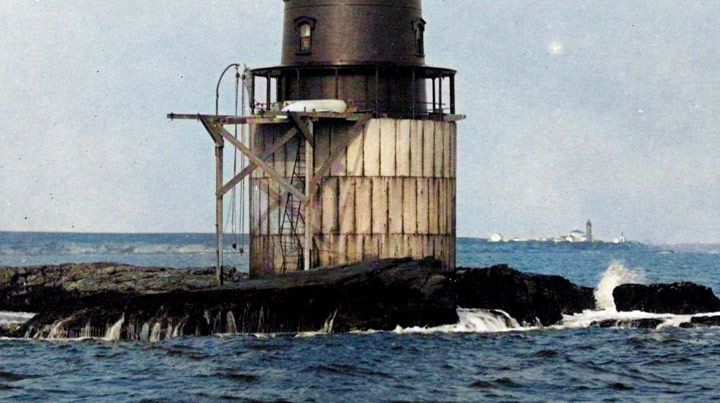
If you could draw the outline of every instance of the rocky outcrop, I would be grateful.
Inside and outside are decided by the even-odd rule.
[[[191,268],[185,269],[163,268],[146,268],[110,263],[90,263],[88,264],[71,264],[29,267],[0,267],[0,310],[14,311],[37,312],[53,308],[81,297],[108,292],[116,292],[126,294],[143,294],[167,292],[174,290],[187,290],[206,289],[215,285],[216,281],[214,268]],[[245,274],[237,271],[233,268],[226,268],[224,277],[226,282],[237,282],[246,278]]]
[[[713,316],[699,316],[691,318],[690,322],[682,323],[680,326],[684,328],[703,327],[713,327],[720,326],[720,315],[715,315]]]
[[[155,339],[183,335],[201,335],[230,332],[301,332],[312,331],[391,330],[396,327],[435,326],[458,323],[457,307],[469,308],[502,309],[522,322],[546,325],[557,323],[565,315],[593,308],[594,302],[591,289],[579,287],[560,277],[521,273],[506,266],[445,272],[437,260],[428,258],[422,260],[390,259],[298,273],[264,279],[243,281],[223,288],[182,291],[145,295],[116,291],[108,291],[70,300],[59,306],[44,310],[18,331],[29,336],[48,337],[109,336],[122,339]]]
[[[414,262],[408,259],[388,259],[374,262],[291,274],[268,279],[244,281],[230,287],[198,291],[176,291],[161,294],[137,295],[114,292],[98,294],[74,300],[62,306],[42,312],[26,324],[20,332],[29,336],[47,337],[110,336],[112,325],[120,323],[116,337],[123,339],[154,339],[177,335],[199,335],[240,332],[251,333],[266,332],[345,331],[370,329],[389,330],[397,326],[433,326],[457,322],[450,277],[442,271],[440,263],[432,258]]]
[[[689,314],[708,312],[720,312],[720,300],[714,294],[710,288],[688,282],[679,282],[681,283],[644,285],[638,284],[626,284],[616,287],[613,292],[616,307],[618,311],[641,311],[653,313]]]
[[[456,303],[459,307],[470,308],[499,309],[507,312],[521,323],[551,325],[560,321],[563,314],[571,314],[594,308],[595,302],[592,289],[578,286],[559,276],[522,273],[505,265],[499,265],[483,269],[460,269],[456,279],[455,287]]]
[[[297,273],[256,280],[242,280],[236,275],[236,282],[220,288],[214,288],[213,270],[205,269],[203,281],[180,283],[180,278],[195,279],[192,272],[166,273],[173,270],[125,268],[116,280],[111,280],[119,270],[113,265],[91,265],[70,275],[67,270],[60,270],[63,280],[43,283],[50,299],[33,305],[42,307],[40,313],[20,328],[6,330],[14,336],[53,337],[75,337],[88,336],[132,340],[158,340],[185,335],[205,335],[217,333],[318,332],[364,330],[391,330],[397,327],[429,327],[459,323],[457,307],[504,311],[521,323],[547,326],[559,323],[563,316],[594,309],[595,303],[592,289],[578,286],[561,277],[523,273],[503,265],[480,269],[460,269],[450,272],[443,270],[439,261],[428,258],[423,260],[389,259]],[[639,310],[662,313],[693,313],[703,311],[720,311],[720,302],[708,288],[689,283],[663,285],[623,285],[615,289],[615,302],[620,310]],[[592,323],[599,327],[658,327],[664,320],[652,318],[637,320],[609,320]],[[707,319],[693,318],[689,327],[717,323],[717,316]],[[18,288],[16,278],[11,288],[25,290],[36,299],[39,295],[38,288]],[[53,292],[65,299],[54,299]]]

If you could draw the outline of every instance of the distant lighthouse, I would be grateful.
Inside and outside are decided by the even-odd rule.
[[[586,242],[590,243],[593,242],[592,225],[592,223],[590,219],[588,219],[586,223]]]

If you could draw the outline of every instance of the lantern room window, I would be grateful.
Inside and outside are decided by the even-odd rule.
[[[295,24],[296,30],[298,34],[298,44],[299,42],[298,54],[310,54],[312,50],[312,34],[314,29],[315,23],[315,19],[307,17],[301,17],[295,20]]]
[[[415,36],[416,54],[419,57],[424,57],[424,34],[425,26],[426,22],[421,18],[413,20],[412,24]]]
[[[312,32],[310,24],[305,23],[300,26],[300,52],[311,52],[311,41],[312,39],[311,34]]]

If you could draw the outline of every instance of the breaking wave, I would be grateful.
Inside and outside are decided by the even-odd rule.
[[[538,327],[524,327],[515,319],[506,312],[501,310],[474,309],[458,308],[457,312],[459,319],[457,324],[434,327],[415,327],[403,328],[399,326],[393,331],[396,333],[434,333],[438,332],[445,333],[489,333],[528,330],[536,329]]]
[[[619,262],[613,262],[606,270],[603,274],[594,292],[594,296],[596,301],[596,308],[599,310],[606,310],[615,311],[616,308],[613,296],[613,290],[619,285],[631,283],[641,284],[645,283],[645,272],[639,269],[633,270],[629,269]]]
[[[560,323],[546,327],[550,329],[561,329],[584,328],[592,326],[627,327],[639,327],[642,320],[647,322],[641,326],[659,329],[670,327],[678,327],[684,323],[690,322],[694,317],[704,317],[720,315],[720,313],[704,313],[691,315],[661,314],[638,311],[618,312],[613,297],[613,291],[617,286],[630,283],[645,283],[645,272],[641,269],[630,269],[618,262],[613,262],[603,274],[594,292],[596,303],[596,310],[588,310],[572,315],[564,315]],[[411,327],[407,328],[397,327],[393,332],[400,333],[489,333],[540,330],[543,326],[530,326],[522,325],[505,311],[494,309],[475,309],[457,308],[459,320],[457,324],[432,327]]]

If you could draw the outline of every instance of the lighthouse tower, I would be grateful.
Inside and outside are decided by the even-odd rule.
[[[455,266],[456,123],[453,70],[425,66],[425,25],[419,0],[284,0],[285,8],[282,62],[280,66],[251,70],[255,79],[265,78],[266,104],[255,111],[258,115],[271,111],[274,103],[284,104],[301,100],[343,100],[353,113],[340,116],[318,113],[307,115],[313,138],[297,137],[274,156],[272,163],[278,172],[284,172],[287,181],[305,189],[308,181],[307,166],[312,177],[307,202],[272,186],[273,179],[260,170],[251,178],[251,211],[250,270],[253,277],[302,270],[306,258],[310,267],[337,265],[377,258],[436,256],[448,269]],[[254,125],[253,152],[260,154],[298,122],[274,123]]]
[[[251,159],[250,190],[250,274],[253,278],[382,258],[435,256],[448,270],[455,267],[456,122],[465,117],[455,112],[455,70],[425,65],[425,23],[420,0],[284,0],[284,22],[281,65],[252,69],[247,79],[252,115],[243,117],[170,114],[171,118],[201,119],[216,143],[217,188],[217,218],[222,221],[222,197],[240,178],[222,184],[222,146],[228,141]],[[249,124],[250,144],[242,144],[221,127],[226,124]],[[222,243],[222,224],[218,224],[218,244]],[[222,247],[218,249],[218,268],[222,267]]]

